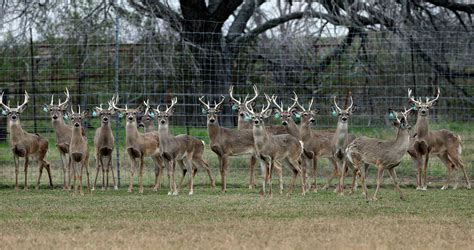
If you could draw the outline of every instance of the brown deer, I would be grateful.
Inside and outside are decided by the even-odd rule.
[[[218,103],[214,102],[214,106],[212,108],[209,102],[207,103],[203,102],[204,96],[198,98],[202,105],[203,110],[207,115],[207,126],[211,149],[218,157],[219,163],[219,167],[221,174],[221,181],[222,185],[221,189],[222,193],[226,192],[226,174],[228,166],[228,158],[233,156],[246,155],[251,154],[252,156],[250,163],[251,165],[250,169],[254,169],[256,161],[254,146],[253,134],[252,130],[248,129],[233,130],[228,128],[220,127],[218,120],[218,114],[222,111],[222,107],[225,100],[225,96],[222,96],[222,100]]]
[[[28,190],[28,175],[29,157],[32,156],[36,158],[39,166],[39,173],[36,185],[38,191],[43,168],[46,168],[48,174],[50,187],[53,187],[51,175],[50,163],[44,159],[48,150],[48,142],[45,138],[38,134],[31,134],[22,129],[20,122],[20,115],[27,107],[29,96],[26,90],[23,104],[17,106],[17,108],[11,108],[3,103],[3,91],[0,97],[0,104],[4,113],[8,118],[8,128],[10,135],[10,146],[13,156],[15,164],[15,189],[19,190],[18,179],[20,158],[25,158],[24,164],[25,182],[24,190]]]
[[[99,117],[101,122],[101,126],[95,130],[94,143],[96,150],[96,175],[94,180],[94,184],[92,190],[96,189],[97,182],[97,178],[100,170],[102,171],[102,190],[108,189],[109,173],[110,169],[111,171],[114,188],[116,191],[118,188],[115,180],[114,171],[112,167],[112,158],[114,146],[114,138],[112,129],[110,123],[111,118],[115,113],[112,103],[113,99],[108,102],[108,109],[102,109],[102,103],[99,107],[95,107],[94,114],[93,116]]]
[[[376,182],[377,184],[375,192],[373,196],[373,200],[377,200],[377,196],[383,176],[384,170],[388,170],[391,177],[394,182],[396,189],[400,195],[400,199],[404,200],[404,196],[400,188],[394,168],[399,165],[410,144],[409,126],[407,117],[410,110],[402,112],[395,112],[391,111],[390,116],[394,121],[394,125],[397,129],[397,134],[395,139],[391,140],[383,140],[374,138],[362,137],[357,138],[347,146],[346,153],[348,160],[353,163],[354,168],[362,170],[362,175],[361,179],[363,188],[363,192],[366,198],[368,197],[366,181],[367,172],[369,164],[374,164],[377,168],[377,177]],[[361,164],[365,164],[363,170]]]
[[[303,151],[303,142],[291,135],[287,134],[274,135],[267,132],[264,122],[264,120],[271,116],[272,112],[270,100],[273,99],[266,95],[267,100],[267,104],[263,106],[261,112],[254,112],[252,107],[247,105],[248,115],[252,117],[253,127],[253,134],[256,153],[259,160],[264,180],[260,192],[261,196],[265,195],[265,188],[267,181],[269,186],[269,197],[272,197],[272,181],[271,183],[272,171],[278,161],[288,166],[293,171],[294,175],[291,183],[289,192],[292,191],[296,177],[299,173],[301,177],[302,195],[305,195],[305,179],[299,162]]]
[[[313,187],[316,192],[318,190],[317,183],[318,160],[321,158],[327,158],[333,167],[333,174],[327,178],[327,182],[321,189],[326,189],[330,186],[333,179],[340,175],[338,171],[336,161],[332,153],[332,140],[334,137],[334,132],[330,131],[317,131],[311,128],[316,121],[315,117],[319,113],[319,109],[312,107],[314,101],[313,97],[310,101],[307,108],[300,104],[298,97],[295,92],[295,96],[294,100],[298,108],[293,111],[299,113],[301,119],[299,128],[296,128],[296,124],[293,122],[294,125],[291,125],[291,114],[282,115],[282,121],[287,121],[291,128],[289,131],[300,130],[293,133],[298,133],[305,146],[305,150],[311,152],[313,156],[311,164],[313,168],[312,175],[314,182]],[[352,142],[356,137],[349,133],[348,138],[349,142]],[[355,188],[354,178],[351,190]]]
[[[339,184],[337,190],[340,194],[344,194],[344,179],[347,166],[346,153],[346,148],[349,143],[348,125],[348,121],[353,111],[353,100],[351,95],[350,98],[350,105],[345,109],[341,109],[337,104],[336,100],[336,96],[334,96],[334,107],[338,120],[337,127],[332,140],[332,156],[336,162],[337,168],[339,170],[340,176]],[[353,171],[357,171],[355,167]],[[356,172],[354,172],[355,176]]]
[[[258,88],[253,84],[254,95],[250,100],[247,94],[243,101],[234,97],[233,93],[234,89],[232,85],[229,89],[229,95],[231,100],[234,104],[232,109],[238,111],[238,129],[253,129],[252,119],[248,115],[248,111],[246,107],[246,102],[248,107],[249,106],[255,107],[256,102],[255,102],[259,95]],[[256,186],[255,181],[255,169],[256,157],[252,156],[250,160],[249,168],[250,176],[249,189],[252,189]],[[289,134],[285,126],[277,125],[278,126],[271,125],[266,127],[268,132],[272,134]],[[279,174],[280,184],[280,192],[283,188],[283,175],[281,166],[277,163],[277,169]]]
[[[159,133],[155,130],[154,123],[155,114],[153,110],[149,113],[150,107],[148,99],[144,104],[146,107],[145,111],[143,114],[139,125],[144,128],[145,132],[152,132]],[[194,161],[199,162],[203,161],[204,147],[202,147],[203,142],[199,140],[194,140],[195,146],[194,144],[195,150],[193,157],[193,176],[197,175],[198,167],[194,162]],[[205,168],[208,174],[211,184],[212,188],[216,187],[215,186],[215,182],[212,173],[209,168]],[[183,169],[183,174],[180,181],[179,186],[182,188],[185,177],[187,172],[186,168]],[[162,176],[163,168],[160,168],[159,179]],[[208,166],[206,162],[199,164],[199,166]],[[159,186],[159,181],[158,184]]]
[[[63,185],[63,189],[69,189],[70,181],[71,176],[70,176],[69,153],[69,144],[71,140],[72,132],[72,126],[66,124],[64,120],[64,116],[67,112],[68,103],[70,99],[69,92],[67,87],[65,93],[66,99],[63,103],[59,98],[57,106],[54,103],[54,95],[51,96],[51,101],[49,105],[47,104],[44,105],[44,110],[50,114],[52,124],[55,132],[56,138],[56,146],[59,152],[60,156],[63,173],[64,184]]]
[[[143,185],[144,157],[150,156],[154,162],[155,166],[155,183],[154,190],[157,190],[159,185],[159,179],[160,169],[162,165],[162,160],[160,156],[160,151],[158,135],[154,132],[141,133],[138,131],[137,116],[143,111],[141,106],[136,109],[129,109],[126,104],[124,109],[117,107],[119,96],[114,96],[111,104],[115,111],[124,112],[126,119],[126,150],[129,156],[130,162],[130,167],[129,171],[130,177],[128,192],[132,193],[133,185],[133,177],[138,164],[139,168],[139,193],[143,193]]]
[[[82,174],[85,167],[87,178],[87,189],[89,193],[91,190],[89,173],[88,169],[89,165],[89,153],[88,142],[87,138],[83,134],[83,130],[82,123],[88,112],[86,111],[81,112],[79,104],[78,106],[78,113],[74,112],[72,105],[71,108],[71,113],[70,115],[73,126],[71,140],[69,146],[70,164],[73,170],[74,176],[74,180],[73,184],[74,188],[74,193],[76,193],[78,188],[81,195],[83,195],[82,184]],[[78,182],[76,186],[76,181]]]
[[[169,128],[169,117],[173,114],[174,108],[177,102],[177,98],[174,97],[170,106],[166,106],[166,110],[162,111],[160,109],[160,104],[155,111],[158,122],[159,144],[161,155],[168,169],[168,173],[170,190],[168,195],[177,195],[178,193],[174,175],[175,165],[180,166],[183,170],[185,167],[190,174],[189,189],[189,196],[194,193],[193,189],[194,183],[193,165],[206,169],[211,176],[210,169],[206,161],[202,159],[202,153],[204,149],[204,142],[198,139],[188,135],[181,135],[175,136],[170,133]],[[200,153],[201,157],[197,158],[196,157],[195,153]]]
[[[408,95],[410,103],[414,104],[418,112],[416,125],[415,126],[415,135],[412,141],[412,145],[408,150],[408,152],[417,166],[417,190],[427,190],[427,174],[428,162],[430,154],[436,155],[444,164],[447,167],[448,171],[446,182],[441,189],[447,189],[450,183],[453,172],[456,169],[461,169],[463,172],[467,189],[471,188],[469,177],[465,169],[464,164],[461,158],[462,147],[461,138],[460,136],[448,130],[430,131],[429,128],[429,110],[431,109],[438,99],[440,94],[440,90],[438,87],[436,97],[430,100],[427,96],[426,101],[422,101],[420,97],[418,101],[411,95],[412,90],[408,88]],[[455,184],[452,188],[457,189],[457,179]]]

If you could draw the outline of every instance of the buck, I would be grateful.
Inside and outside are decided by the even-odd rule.
[[[114,101],[113,99],[108,102],[108,108],[103,109],[101,103],[99,107],[96,106],[92,116],[99,117],[101,122],[101,126],[95,130],[94,143],[96,150],[96,173],[92,190],[96,189],[97,182],[97,178],[101,169],[102,173],[102,190],[108,189],[109,171],[111,170],[113,185],[115,190],[119,189],[116,184],[114,173],[112,166],[112,158],[114,146],[114,138],[110,123],[111,118],[115,113],[112,103]]]
[[[374,138],[362,137],[357,138],[347,146],[346,153],[348,159],[356,169],[361,169],[362,171],[362,175],[361,179],[363,188],[363,192],[366,198],[368,198],[368,192],[366,182],[366,180],[369,164],[374,164],[377,168],[377,176],[376,181],[377,185],[373,196],[373,200],[377,200],[377,196],[383,176],[384,169],[388,171],[393,181],[396,189],[399,193],[400,199],[404,200],[404,196],[400,188],[394,168],[399,165],[410,144],[409,126],[407,117],[411,109],[403,112],[390,112],[389,117],[395,121],[393,123],[397,130],[396,138],[392,140],[383,140]],[[365,163],[363,170],[361,165]]]
[[[15,190],[19,189],[18,181],[20,158],[24,158],[24,172],[25,176],[24,183],[25,181],[24,189],[28,190],[28,177],[29,157],[31,156],[35,157],[39,166],[39,173],[36,185],[38,191],[43,169],[46,168],[48,174],[50,187],[53,187],[51,175],[50,163],[44,159],[48,150],[48,142],[45,138],[38,134],[31,134],[22,129],[20,122],[20,114],[26,110],[29,99],[29,94],[25,91],[24,101],[21,105],[17,105],[17,108],[12,108],[3,103],[3,90],[0,99],[0,104],[3,111],[2,113],[8,117],[8,128],[10,135],[10,148],[12,152],[15,164]]]
[[[334,96],[334,108],[335,113],[338,117],[338,121],[336,130],[332,139],[332,156],[335,161],[340,174],[340,178],[339,183],[337,190],[340,194],[344,194],[344,178],[347,166],[346,163],[346,148],[349,143],[348,125],[348,121],[353,111],[353,100],[351,95],[350,98],[350,105],[345,109],[341,109],[337,104],[336,100],[336,96]],[[353,171],[358,171],[355,167]]]
[[[155,165],[155,183],[154,190],[158,189],[160,169],[162,165],[162,160],[160,156],[160,151],[159,140],[157,134],[153,132],[140,133],[138,130],[137,121],[137,117],[142,111],[142,107],[135,109],[129,109],[126,104],[124,109],[117,107],[119,97],[118,95],[113,97],[113,101],[111,103],[115,111],[123,112],[126,119],[126,150],[129,156],[130,163],[129,176],[130,178],[128,192],[131,193],[133,189],[133,177],[138,164],[139,170],[139,193],[143,193],[143,183],[144,161],[144,157],[151,157]]]
[[[232,109],[237,111],[238,115],[238,130],[247,129],[253,129],[252,119],[248,115],[248,111],[246,106],[250,106],[254,107],[256,103],[255,102],[259,95],[258,89],[255,84],[253,86],[254,95],[250,100],[248,93],[243,101],[239,98],[235,98],[233,94],[234,92],[234,88],[232,85],[229,89],[229,95],[231,100],[234,104]],[[250,176],[249,189],[252,189],[256,186],[255,181],[255,167],[256,159],[253,155],[250,160],[249,168]],[[285,127],[280,125],[281,126],[267,126],[267,131],[272,134],[287,134],[288,132]],[[280,190],[284,189],[283,188],[283,175],[281,166],[277,164],[277,169],[279,173],[280,185]]]
[[[88,169],[89,165],[89,155],[88,142],[87,137],[83,136],[83,131],[82,122],[87,115],[87,111],[81,112],[79,104],[78,106],[78,113],[74,112],[72,105],[71,108],[71,113],[70,115],[73,126],[70,144],[69,143],[70,164],[73,170],[74,176],[74,180],[73,184],[74,188],[74,194],[79,189],[80,194],[83,195],[82,184],[82,174],[85,167],[87,178],[87,189],[89,193],[91,190],[89,173]]]
[[[408,89],[409,102],[413,104],[418,112],[416,125],[415,126],[415,135],[411,147],[407,150],[415,164],[416,162],[417,170],[417,190],[427,190],[427,171],[429,158],[430,154],[436,155],[444,164],[447,167],[448,171],[446,182],[442,187],[443,190],[448,188],[451,180],[454,169],[461,169],[463,172],[467,189],[471,188],[469,177],[465,169],[464,164],[461,158],[462,148],[461,137],[458,135],[448,130],[430,131],[429,128],[429,110],[431,109],[438,99],[440,94],[440,90],[438,87],[436,97],[430,100],[427,96],[426,101],[422,101],[420,97],[417,102],[412,95],[412,90]],[[453,189],[457,189],[457,179],[453,188]]]
[[[313,97],[310,101],[307,108],[300,104],[298,97],[295,92],[295,98],[293,99],[296,103],[297,108],[294,112],[298,113],[301,118],[299,129],[291,118],[291,114],[281,114],[282,122],[286,121],[289,126],[289,131],[296,131],[292,133],[298,133],[305,146],[305,151],[311,152],[312,156],[312,160],[311,164],[313,169],[312,173],[312,177],[314,181],[313,187],[316,192],[318,190],[317,181],[318,160],[321,158],[327,158],[333,167],[333,174],[327,178],[327,182],[321,189],[326,189],[330,186],[333,179],[339,175],[335,158],[333,157],[332,150],[332,140],[334,137],[334,132],[328,131],[316,131],[311,128],[316,121],[315,116],[319,113],[319,109],[312,107],[314,101]],[[348,137],[349,142],[352,142],[356,137],[353,135],[349,134]],[[353,184],[351,190],[354,190],[355,186],[355,176],[353,176]]]
[[[159,133],[155,130],[154,123],[155,114],[153,111],[149,113],[150,107],[148,99],[144,104],[146,108],[144,113],[141,119],[140,126],[144,127],[145,132],[152,132]],[[199,162],[203,161],[204,147],[201,146],[203,142],[199,140],[194,140],[195,151],[193,155],[193,178],[197,174],[198,168],[194,162],[194,161]],[[215,188],[215,182],[211,171],[206,162],[202,162],[199,166],[204,166],[208,174],[212,188]],[[182,176],[178,186],[183,187],[183,182],[185,178],[187,171],[184,167]],[[163,169],[162,167],[158,178],[161,178]]]
[[[189,195],[193,194],[194,177],[193,170],[193,164],[194,164],[205,169],[210,173],[209,165],[202,158],[202,153],[201,153],[201,157],[197,158],[198,154],[195,154],[204,150],[204,142],[199,140],[198,139],[188,135],[181,135],[175,136],[170,133],[169,128],[169,118],[173,113],[175,104],[177,103],[177,98],[174,97],[170,106],[166,106],[166,110],[162,111],[160,109],[160,105],[154,110],[159,124],[158,130],[159,136],[159,142],[161,155],[168,169],[168,173],[170,190],[168,195],[177,195],[178,193],[174,175],[175,165],[180,166],[183,170],[185,167],[190,174],[189,189]]]
[[[69,189],[70,182],[69,145],[71,140],[72,130],[72,126],[66,124],[64,120],[64,115],[66,114],[68,105],[70,98],[68,89],[66,88],[65,94],[67,99],[63,102],[58,98],[58,104],[54,105],[54,95],[51,96],[51,101],[49,105],[47,104],[44,105],[44,110],[50,114],[52,124],[55,132],[56,140],[56,146],[59,152],[60,156],[61,164],[63,172],[63,189]]]
[[[259,159],[262,172],[264,179],[260,191],[260,195],[265,195],[265,188],[267,181],[269,186],[269,197],[272,197],[272,184],[271,180],[273,167],[274,169],[277,162],[281,162],[292,170],[294,174],[293,179],[292,179],[289,192],[291,192],[297,175],[300,174],[301,178],[302,195],[305,195],[305,179],[299,162],[303,151],[303,142],[291,135],[287,134],[274,135],[267,132],[264,122],[264,120],[271,116],[272,112],[270,100],[273,99],[266,95],[267,100],[267,104],[263,106],[261,112],[255,112],[252,107],[248,106],[246,102],[246,108],[250,117],[252,117],[254,142],[257,158]]]
[[[206,103],[203,101],[204,95],[198,99],[202,103],[203,112],[207,114],[207,127],[210,143],[211,150],[218,156],[219,164],[219,168],[221,175],[221,191],[226,193],[226,174],[228,166],[228,161],[229,157],[243,155],[252,155],[250,163],[250,169],[255,169],[256,160],[254,146],[253,134],[252,130],[248,129],[233,130],[228,128],[220,127],[218,120],[218,114],[222,111],[222,107],[225,100],[225,96],[222,96],[222,100],[218,103],[214,102],[214,106],[212,108],[209,102]]]

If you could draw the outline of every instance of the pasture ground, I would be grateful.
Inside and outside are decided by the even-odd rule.
[[[59,157],[52,138],[48,158],[53,164],[54,190],[46,186],[46,177],[43,177],[40,191],[35,191],[34,186],[38,170],[35,163],[30,167],[29,176],[30,190],[14,191],[14,168],[7,144],[0,144],[0,249],[96,248],[100,249],[119,248],[153,249],[186,248],[208,249],[213,248],[273,248],[282,249],[293,248],[310,249],[318,248],[393,249],[472,249],[474,245],[474,190],[466,190],[459,173],[460,190],[439,190],[446,175],[446,169],[437,158],[430,160],[429,174],[431,183],[428,191],[416,191],[413,186],[415,173],[409,157],[405,157],[402,163],[396,170],[407,200],[400,201],[390,179],[386,178],[380,192],[380,201],[366,202],[360,191],[353,195],[338,196],[331,190],[321,190],[317,193],[311,192],[304,197],[299,196],[299,185],[291,196],[275,194],[273,199],[259,198],[257,190],[248,190],[247,157],[230,160],[227,194],[220,194],[220,179],[216,158],[206,145],[206,157],[212,168],[218,186],[213,191],[210,187],[208,178],[203,171],[199,171],[196,182],[195,195],[189,197],[183,189],[178,197],[167,195],[166,177],[162,178],[163,187],[157,192],[152,191],[153,178],[150,159],[146,161],[145,179],[145,194],[138,194],[137,186],[132,194],[127,193],[126,186],[128,182],[127,159],[122,153],[122,187],[118,190],[99,191],[81,197],[61,190],[62,172],[59,167]],[[444,127],[461,134],[464,142],[463,157],[470,176],[474,177],[473,161],[474,153],[474,126],[470,123],[459,123]],[[368,135],[381,138],[393,138],[393,130],[387,129],[353,131],[359,135]],[[331,170],[325,159],[320,162],[320,172],[327,176]],[[371,168],[369,180],[369,192],[373,195],[375,170]],[[91,177],[94,173],[94,154],[91,154]],[[290,174],[286,170],[284,183],[288,185]],[[20,171],[20,184],[23,185],[23,167]],[[276,176],[273,182],[275,191],[278,183]],[[320,186],[325,181],[321,177]]]

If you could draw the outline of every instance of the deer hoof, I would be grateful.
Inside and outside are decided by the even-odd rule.
[[[170,190],[167,195],[172,195],[172,192]]]
[[[93,187],[92,186],[91,191],[95,191],[95,187]]]
[[[178,194],[178,191],[174,191],[173,194],[175,196],[179,195]]]
[[[423,191],[427,191],[427,187],[426,186],[422,187],[421,191],[422,190]]]
[[[189,195],[193,195],[193,191],[191,191],[187,194]]]
[[[101,190],[104,191],[107,189],[104,187],[102,187]]]
[[[329,184],[328,186],[327,184],[323,186],[322,189],[323,190],[325,190],[329,188]]]
[[[372,199],[372,201],[377,201],[378,199],[378,198],[374,196]]]
[[[114,186],[114,190],[118,190],[118,186]]]
[[[448,189],[448,185],[445,185],[441,187],[441,190],[445,190]]]
[[[469,191],[471,189],[471,185],[469,185],[466,187]]]

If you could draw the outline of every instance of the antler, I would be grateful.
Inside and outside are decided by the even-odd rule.
[[[61,102],[59,99],[58,105],[59,107],[63,107],[65,105],[69,102],[70,97],[69,93],[68,88],[66,88],[65,95],[66,95],[66,99],[65,101],[61,103]],[[53,102],[53,99],[52,100]],[[52,105],[52,102],[51,103]]]
[[[168,106],[170,107],[166,106],[166,110],[165,112],[167,113],[174,107],[177,102],[177,97],[174,97],[172,100],[172,102],[170,106]]]
[[[314,98],[311,98],[310,102],[309,103],[307,111],[308,109],[308,111],[312,109],[311,108],[313,104]]]
[[[215,100],[214,102],[214,107],[215,109],[219,109],[222,104],[223,104],[225,100],[225,96],[222,95],[222,97],[221,95],[222,99],[219,103],[216,104]]]
[[[231,100],[239,105],[241,104],[241,102],[240,99],[241,101],[240,97],[238,101],[237,99],[233,97],[233,90],[234,86],[230,86],[229,91],[229,95],[231,99]]]
[[[299,100],[297,95],[296,92],[293,91],[294,96],[295,97],[290,99],[294,101],[294,103],[288,108],[288,112],[290,111],[296,106],[304,111],[306,111],[302,105],[300,105],[298,100]]]
[[[50,106],[52,106],[53,105],[54,95],[55,94],[52,94],[51,99]]]
[[[25,91],[25,98],[23,104],[22,104],[18,106],[17,105],[17,110],[22,111],[25,106],[28,102],[29,100],[29,96],[26,90]]]
[[[3,97],[4,93],[2,90],[2,93],[0,97],[0,105],[5,109],[9,111],[10,111],[10,107],[9,106],[4,104],[3,101]]]
[[[119,96],[117,95],[113,95],[111,102],[113,108],[120,111],[127,111],[127,105],[125,105],[125,109],[118,108],[116,105],[118,102]]]
[[[337,105],[336,98],[336,96],[334,96],[334,103],[335,107],[339,113],[340,111],[341,113],[341,108]]]
[[[204,105],[204,106],[208,111],[210,109],[209,102],[207,104],[203,101],[204,97],[205,96],[202,96],[197,99]],[[230,90],[229,92],[231,92]],[[232,86],[231,87],[232,89]]]
[[[427,96],[427,103],[431,105],[439,98],[440,94],[440,89],[441,88],[437,87],[437,95],[434,99],[430,100],[429,100]]]
[[[277,96],[272,96],[271,99],[272,103],[276,106],[280,113],[283,112],[283,106],[282,102],[279,106],[276,100],[277,98]],[[267,101],[269,97],[268,96],[268,95],[265,94],[265,96],[267,99]]]
[[[148,111],[150,107],[149,103],[149,99],[147,99],[147,100],[143,102],[146,108],[144,114],[145,115],[149,114],[148,113]]]
[[[408,90],[408,94],[409,100],[411,103],[420,104],[421,100],[420,101],[416,101],[414,97],[412,95],[412,90],[410,87]]]
[[[249,100],[245,102],[250,103],[251,103],[256,100],[259,94],[258,89],[256,85],[253,85],[253,88],[255,96]]]
[[[104,109],[102,107],[103,105],[104,104],[100,103],[99,107],[96,106],[95,108],[100,112]]]
[[[265,108],[265,104],[262,108],[261,114],[262,113],[264,113],[270,108],[271,104],[271,100],[275,99],[276,101],[276,98],[274,96],[270,97],[265,93],[265,96],[267,101],[267,105]],[[248,103],[250,103],[249,101]]]
[[[350,104],[348,108],[345,110],[350,110],[353,106],[353,100],[352,95],[348,98],[350,98]]]

